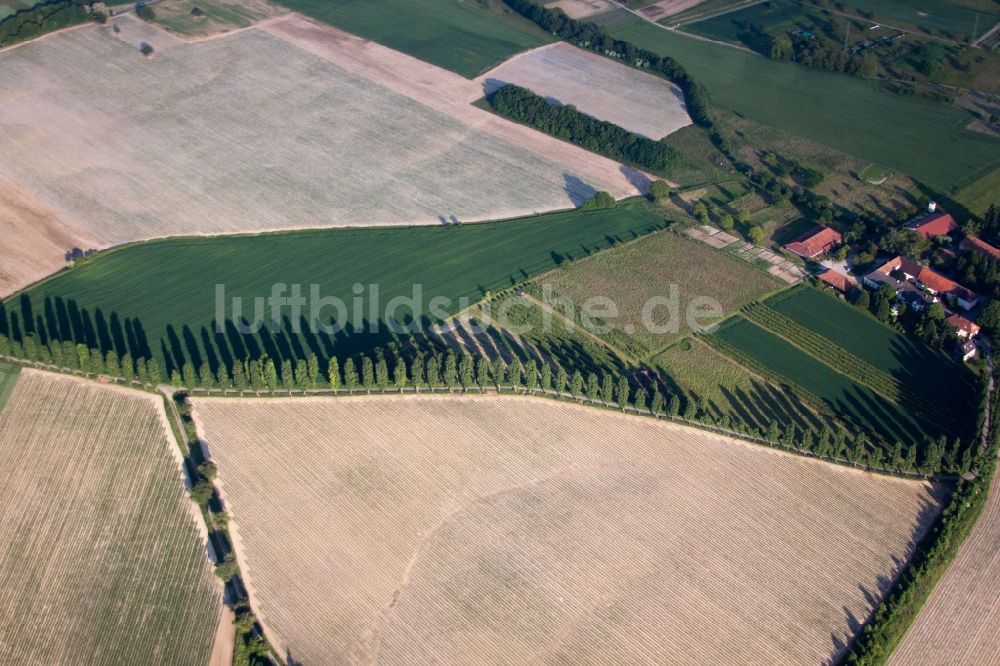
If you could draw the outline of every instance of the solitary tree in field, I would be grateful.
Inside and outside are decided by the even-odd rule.
[[[143,42],[140,46],[140,52],[145,56],[150,56],[154,51],[153,46],[146,42]]]

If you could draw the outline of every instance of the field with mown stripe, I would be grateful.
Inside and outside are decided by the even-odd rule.
[[[341,357],[386,341],[392,337],[381,317],[393,296],[414,296],[414,284],[422,290],[422,314],[431,320],[430,299],[441,295],[451,300],[443,312],[448,316],[481,299],[487,291],[501,290],[560,264],[665,226],[664,218],[641,203],[596,211],[574,211],[496,223],[391,229],[350,229],[292,232],[253,236],[177,239],[147,242],[111,251],[35,287],[27,292],[35,312],[44,316],[54,338],[85,340],[93,347],[113,345],[115,337],[139,337],[133,357],[156,355],[161,362],[191,360],[226,360],[229,367],[233,353],[241,359],[246,351],[266,352],[273,358],[292,357],[289,345],[312,346],[323,359],[334,352]],[[224,285],[227,297],[242,297],[248,322],[254,319],[253,297],[269,297],[274,283],[302,284],[302,295],[309,297],[311,284],[317,284],[320,297],[339,297],[348,307],[346,325],[355,322],[353,285],[362,285],[364,306],[359,317],[370,323],[370,304],[376,302],[367,286],[378,284],[377,316],[382,323],[377,333],[348,327],[337,336],[293,336],[290,308],[280,336],[215,336],[216,285]],[[120,330],[125,319],[137,322],[141,335],[132,336]],[[326,325],[339,313],[327,306],[318,315]],[[24,315],[18,299],[6,304],[10,312]],[[402,320],[410,310],[403,304],[396,315]],[[308,323],[312,315],[308,307],[301,313]],[[74,315],[73,307],[87,311]]]
[[[917,338],[899,332],[886,326],[862,310],[819,290],[805,286],[773,296],[766,301],[766,305],[827,339],[906,385],[956,409],[975,403],[975,380],[968,368],[941,353],[933,351]]]
[[[968,185],[1000,166],[1000,139],[961,129],[972,117],[968,112],[940,103],[878,91],[872,82],[768,59],[730,46],[693,39],[638,19],[630,24],[610,28],[614,36],[665,56],[674,57],[707,90],[713,103],[746,117],[907,174],[945,192]]]
[[[237,554],[257,612],[278,650],[306,663],[454,664],[817,663],[835,661],[937,512],[944,487],[867,474],[651,419],[535,398],[507,396],[410,396],[284,399],[195,399],[194,420],[219,470],[220,489],[232,516]]]
[[[839,417],[871,432],[878,433],[890,441],[909,443],[922,441],[926,436],[939,436],[943,430],[932,418],[917,419],[917,415],[911,415],[897,404],[877,394],[866,386],[838,372],[814,357],[773,333],[741,317],[736,317],[726,322],[707,339],[712,344],[716,339],[723,343],[722,351],[734,355],[739,362],[746,360],[752,370],[759,370],[767,377],[778,383],[785,381],[822,401]]]
[[[471,78],[519,52],[553,41],[552,37],[529,21],[508,9],[501,0],[466,2],[459,0],[423,0],[419,2],[398,0],[278,0],[281,4],[306,15],[467,77]]]
[[[221,607],[222,587],[211,571],[199,514],[185,494],[177,446],[169,432],[161,397],[54,374],[24,369],[0,417],[0,452],[8,477],[0,489],[0,656],[5,663],[60,664],[131,664],[204,665],[209,657]]]

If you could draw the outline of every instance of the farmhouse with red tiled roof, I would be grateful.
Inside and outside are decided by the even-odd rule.
[[[842,235],[831,227],[817,226],[796,238],[784,246],[784,248],[806,259],[810,259],[829,252],[840,246],[842,242]]]
[[[818,275],[818,279],[824,283],[843,293],[848,292],[857,285],[857,281],[852,277],[829,269]]]
[[[1000,260],[1000,250],[979,238],[974,236],[966,236],[959,244],[960,249],[977,252],[995,260]]]
[[[947,235],[959,226],[950,214],[942,212],[931,212],[911,222],[908,228],[927,238],[938,236]]]
[[[953,314],[945,320],[956,332],[959,338],[971,339],[978,335],[980,331],[979,325],[957,314]]]
[[[907,280],[911,280],[930,294],[941,294],[953,297],[959,306],[967,310],[972,309],[978,302],[978,297],[975,293],[927,267],[922,266],[901,256],[897,256],[876,269],[865,278],[865,283],[877,288],[879,284],[885,283],[884,276],[890,276],[892,272],[899,270]]]

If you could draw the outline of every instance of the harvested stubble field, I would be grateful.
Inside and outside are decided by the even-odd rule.
[[[0,488],[0,655],[5,663],[52,664],[205,664],[210,653],[221,607],[221,589],[206,558],[204,527],[183,490],[178,451],[168,428],[161,400],[153,395],[33,370],[24,370],[6,407],[0,413],[0,455],[6,464],[7,480]]]
[[[531,397],[388,396],[275,400],[196,399],[194,417],[220,471],[221,489],[236,528],[238,556],[268,633],[288,656],[306,663],[818,663],[836,656],[939,509],[941,488],[849,470],[661,422]]]
[[[80,230],[66,235],[56,223],[35,232],[14,230],[14,238],[31,233],[51,240],[44,251],[55,259],[79,242],[103,245],[156,237],[318,227],[427,224],[500,218],[572,207],[600,189],[622,196],[639,192],[619,164],[469,106],[467,96],[480,94],[476,83],[423,63],[401,73],[386,67],[386,49],[295,16],[279,17],[266,26],[195,42],[184,42],[151,25],[123,16],[117,38],[110,28],[91,25],[0,53],[0,134],[11,139],[0,142],[0,170]],[[38,274],[31,255],[5,244],[0,251],[0,265],[28,265],[5,280],[30,279]],[[137,51],[141,41],[154,45],[154,56],[146,58]],[[409,80],[408,91],[391,87],[401,79]]]
[[[583,50],[564,42],[559,42],[516,56],[478,78],[486,95],[509,83],[523,87],[558,103],[574,105],[582,112],[652,139],[659,139],[693,122],[687,114],[682,91],[675,85],[664,79],[626,66],[592,52]]]
[[[954,666],[994,666],[1000,663],[1000,595],[996,589],[1000,577],[1000,475],[996,475],[991,486],[989,499],[979,519],[948,570],[937,585],[890,660],[890,666],[932,666],[936,664],[950,664]]]
[[[721,304],[724,317],[732,314],[744,305],[780,288],[784,284],[746,262],[675,233],[666,232],[655,234],[609,251],[571,263],[546,274],[536,281],[541,285],[550,285],[553,294],[568,298],[579,307],[586,300],[595,297],[609,297],[614,301],[620,317],[605,319],[615,329],[605,335],[616,344],[630,347],[629,351],[640,357],[662,348],[692,331],[686,324],[687,307],[707,297]],[[668,331],[651,330],[643,324],[643,307],[654,298],[669,298],[676,293],[678,315],[675,328],[671,326],[669,303],[660,304],[652,312],[654,322]],[[718,319],[703,317],[696,321],[703,326],[718,323]]]

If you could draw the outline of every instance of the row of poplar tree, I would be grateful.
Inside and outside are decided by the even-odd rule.
[[[531,359],[523,364],[450,351],[429,353],[419,352],[409,360],[394,352],[391,359],[381,350],[376,350],[374,358],[364,354],[342,360],[331,356],[326,363],[326,372],[315,353],[300,359],[279,361],[265,356],[259,359],[236,360],[228,367],[220,364],[215,370],[206,362],[197,367],[189,361],[163,378],[157,359],[133,358],[127,353],[119,357],[114,350],[105,352],[67,341],[41,345],[31,335],[17,343],[0,334],[0,354],[86,373],[103,374],[152,386],[166,379],[178,389],[231,389],[260,391],[329,389],[336,390],[400,390],[406,388],[447,388],[452,390],[509,389],[540,390],[563,393],[610,405],[709,425],[751,436],[785,448],[807,451],[825,458],[896,471],[926,473],[966,471],[972,461],[958,455],[962,447],[960,441],[949,442],[945,437],[905,446],[899,442],[874,444],[862,433],[851,437],[843,430],[824,423],[819,429],[799,428],[771,420],[766,428],[716,412],[704,401],[675,395],[665,396],[654,378],[648,387],[633,383],[625,374],[572,371]]]

